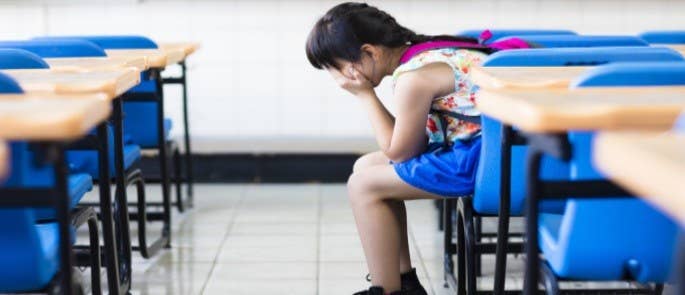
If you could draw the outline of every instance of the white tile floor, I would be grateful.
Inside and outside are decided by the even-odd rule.
[[[303,294],[348,295],[368,287],[364,278],[367,272],[363,254],[347,199],[344,185],[303,184],[284,185],[263,184],[240,184],[236,185],[196,185],[196,207],[187,213],[174,215],[173,247],[147,261],[134,252],[133,294]],[[442,255],[442,233],[437,230],[437,213],[431,201],[413,201],[407,203],[412,260],[422,282],[430,294],[455,294],[443,286]],[[520,288],[522,284],[522,259],[511,256],[508,263],[507,288]],[[479,279],[479,288],[492,289],[494,256],[484,256],[484,277]],[[494,221],[485,220],[484,229],[494,228]],[[150,189],[150,195],[159,195],[159,186]],[[521,222],[516,220],[511,227],[519,227]]]

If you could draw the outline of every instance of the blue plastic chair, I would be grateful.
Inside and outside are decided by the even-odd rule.
[[[13,79],[5,74],[1,73],[0,74],[0,93],[7,94],[19,94],[23,93],[23,91],[19,84]]]
[[[3,263],[10,267],[0,268],[0,292],[22,292],[38,290],[45,288],[56,274],[59,268],[59,235],[57,223],[49,223],[39,224],[32,209],[0,209],[0,233],[3,237],[3,243],[0,243],[0,253]]]
[[[498,39],[511,36],[536,35],[577,35],[574,31],[567,30],[551,29],[493,29],[489,31],[492,33],[492,37],[486,42],[486,44]],[[465,36],[475,38],[479,38],[484,29],[473,29],[459,32],[457,35],[461,36]]]
[[[79,39],[88,41],[93,43],[104,49],[157,49],[158,45],[152,40],[144,36],[134,35],[74,35],[72,36],[47,36],[34,38],[34,40],[52,40],[57,41]]]
[[[483,61],[483,66],[493,67],[506,66],[581,66],[598,65],[617,62],[644,61],[683,61],[684,59],[682,55],[674,50],[663,47],[598,47],[594,48],[558,48],[526,49],[512,50],[496,52]]]
[[[635,36],[616,36],[584,35],[522,35],[518,36],[511,36],[500,39],[499,40],[510,38],[519,38],[545,48],[574,47],[593,47],[616,46],[648,46],[649,44],[640,38]]]
[[[668,86],[685,85],[685,61],[679,62],[653,62],[639,63],[635,62],[627,63],[619,63],[598,67],[591,70],[581,76],[571,84],[571,87],[611,87],[634,86]]]
[[[641,34],[638,36],[646,41],[651,44],[685,44],[685,30],[675,30],[671,31],[648,31]]]
[[[502,172],[501,162],[502,134],[503,125],[499,122],[486,116],[482,116],[481,120],[482,128],[481,158],[477,172],[475,191],[472,198],[460,198],[462,215],[479,216],[495,216],[500,215],[500,176]],[[666,60],[674,60],[676,64],[682,61],[683,57],[668,49],[641,47],[635,48],[554,49],[518,50],[506,51],[493,54],[490,58],[494,59],[497,65],[518,66],[559,66],[571,63],[587,64],[593,61],[597,61],[598,55],[603,58],[603,62],[614,62],[611,49],[621,52],[619,61],[632,56],[634,61],[645,60],[654,60],[660,57]],[[525,197],[525,179],[522,172],[528,147],[524,145],[515,145],[511,147],[510,208],[509,216],[520,216],[523,212]],[[576,168],[550,157],[543,156],[541,167],[541,178],[545,180],[552,180],[569,179]],[[540,204],[540,211],[547,213],[563,213],[566,206],[564,201],[545,201]],[[475,285],[475,276],[468,270],[466,276],[467,285]],[[463,257],[474,264],[478,264],[478,258]],[[465,236],[477,230],[465,228]],[[446,240],[451,240],[451,234],[445,229]],[[525,53],[534,54],[535,58],[525,58]],[[540,51],[546,54],[535,56]],[[490,59],[483,63],[489,66]],[[471,242],[476,239],[471,237]],[[541,61],[536,58],[540,56]]]
[[[25,50],[17,49],[8,49],[2,48],[0,51],[0,69],[34,69],[49,68],[49,65],[37,55]]]
[[[640,199],[628,198],[620,199],[569,199],[563,214],[541,213],[538,228],[541,236],[539,246],[547,261],[550,268],[555,275],[564,278],[590,280],[622,280],[628,278],[643,283],[662,283],[668,281],[676,251],[677,237],[680,230],[674,222]],[[685,85],[684,81],[680,82],[669,79],[664,73],[685,73],[684,63],[645,63],[641,65],[635,64],[616,64],[599,67],[575,83],[573,87],[599,87]],[[593,180],[606,178],[597,171],[592,162],[592,143],[594,135],[592,132],[569,132],[568,137],[572,147],[571,180]],[[635,70],[641,68],[640,72]]]
[[[81,57],[106,57],[106,54],[104,50],[91,42],[83,40],[34,40],[12,41],[0,41],[0,48],[21,49],[31,52],[43,58],[58,58]]]
[[[10,209],[2,208],[0,212],[0,234],[3,238],[0,248],[0,261],[11,267],[0,268],[0,292],[27,292],[44,290],[52,280],[58,272],[60,265],[58,224],[54,220],[54,209],[42,208],[14,208]],[[14,142],[10,144],[11,158],[11,175],[2,183],[1,187],[37,188],[54,186],[54,176],[52,167],[38,167],[33,152],[29,150],[27,142]],[[70,199],[70,208],[74,208],[85,194],[92,189],[92,180],[88,174],[71,174],[68,179],[68,192]],[[17,83],[9,77],[0,72],[0,94],[18,94],[23,92]]]

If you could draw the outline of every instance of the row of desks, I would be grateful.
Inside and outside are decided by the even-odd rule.
[[[15,79],[26,93],[18,95],[0,95],[0,138],[11,140],[15,139],[70,140],[81,136],[108,117],[111,111],[110,101],[132,88],[140,82],[140,73],[151,68],[162,68],[183,61],[200,47],[198,43],[162,43],[159,50],[107,50],[108,57],[96,58],[59,58],[45,59],[52,69],[18,70],[6,70],[2,72]],[[7,149],[5,144],[0,144],[0,171],[7,171]]]
[[[617,131],[636,130],[666,131],[671,128],[676,119],[685,109],[685,87],[657,87],[568,89],[568,84],[588,68],[584,67],[481,67],[473,70],[472,80],[483,88],[480,92],[478,108],[485,114],[530,133],[550,133],[577,130]],[[596,161],[605,172],[630,188],[634,188],[639,195],[643,195],[685,225],[685,198],[681,184],[685,182],[685,144],[680,135],[666,133],[659,135],[658,143],[663,148],[657,148],[657,144],[646,144],[635,145],[634,142],[655,140],[651,134],[627,135],[624,140],[621,134],[611,134],[599,138],[598,145],[603,156],[597,156]],[[634,158],[624,151],[638,148],[655,158],[666,157],[670,160],[671,166],[661,166],[666,161],[653,161],[648,169],[643,163],[647,160]],[[644,177],[645,173],[652,174],[662,170],[677,170],[681,173],[664,173],[664,177]]]
[[[158,50],[115,50],[107,51],[108,57],[98,58],[75,58],[47,59],[51,69],[21,70],[1,71],[16,80],[25,93],[21,94],[0,94],[0,139],[5,140],[32,141],[51,143],[67,143],[82,137],[98,125],[98,138],[106,137],[107,131],[100,128],[105,121],[112,117],[114,122],[115,144],[123,142],[121,112],[113,108],[121,109],[121,95],[140,83],[141,72],[150,69],[162,69],[169,65],[182,62],[199,47],[194,43],[165,44]],[[104,221],[102,227],[105,247],[104,259],[109,266],[122,263],[117,254],[113,223]],[[0,178],[7,176],[9,160],[7,144],[0,141]],[[104,220],[113,219],[109,189],[104,189],[105,193],[101,189],[101,204],[109,204],[100,209]],[[108,281],[114,282],[121,278],[120,274],[130,271],[127,267],[114,266],[108,269]],[[110,294],[118,294],[128,290],[125,286],[110,282],[109,287]],[[123,148],[116,148],[115,157],[115,167],[123,162]],[[59,231],[63,234],[68,232],[67,221],[61,218]],[[63,156],[58,156],[56,167],[65,167]],[[116,178],[118,187],[123,187],[123,176],[118,174]],[[64,265],[70,265],[67,254],[61,252]],[[69,246],[63,246],[65,253],[70,253]],[[119,167],[116,173],[122,173],[123,169]],[[123,197],[123,203],[118,206],[127,206]]]
[[[484,114],[492,117],[528,135],[533,145],[548,145],[549,147],[538,146],[530,150],[556,147],[558,153],[563,155],[563,148],[555,135],[571,131],[600,131],[593,148],[594,164],[604,173],[613,180],[649,202],[685,226],[685,140],[685,135],[669,131],[678,117],[685,109],[685,87],[582,88],[568,89],[572,81],[587,71],[590,67],[480,67],[472,70],[472,81],[481,87],[477,108]],[[535,162],[536,154],[531,152],[528,158],[526,173],[529,192],[534,192],[541,186]],[[526,282],[535,282],[539,267],[535,259],[526,261]],[[536,232],[538,222],[537,209],[528,211],[526,229],[530,233]],[[528,235],[526,250],[528,257],[537,256],[537,234]],[[537,208],[537,195],[527,194],[526,208]],[[533,294],[532,289],[526,286],[525,294]],[[495,278],[503,275],[500,270]]]

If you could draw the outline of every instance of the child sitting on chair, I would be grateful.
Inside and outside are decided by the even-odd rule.
[[[357,160],[347,184],[349,196],[368,266],[372,287],[356,294],[428,294],[421,285],[411,264],[408,244],[405,200],[430,199],[465,196],[473,193],[475,176],[480,152],[480,112],[475,108],[477,87],[469,80],[470,68],[479,64],[497,46],[483,46],[474,38],[451,36],[432,36],[420,35],[402,26],[388,13],[363,3],[343,3],[332,8],[316,22],[307,40],[306,51],[309,61],[315,68],[327,70],[340,86],[358,98],[367,111],[380,151],[367,154]],[[394,100],[398,108],[394,115],[389,112],[378,98],[374,90],[385,76],[392,76],[394,83]]]

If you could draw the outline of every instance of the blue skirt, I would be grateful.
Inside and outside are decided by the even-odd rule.
[[[394,168],[399,177],[404,181],[412,186],[431,193],[447,197],[456,197],[469,195],[473,194],[475,184],[476,172],[480,156],[481,142],[480,136],[468,141],[455,141],[451,147],[447,148],[440,147],[431,149],[424,153],[406,161],[399,163],[393,163]]]

